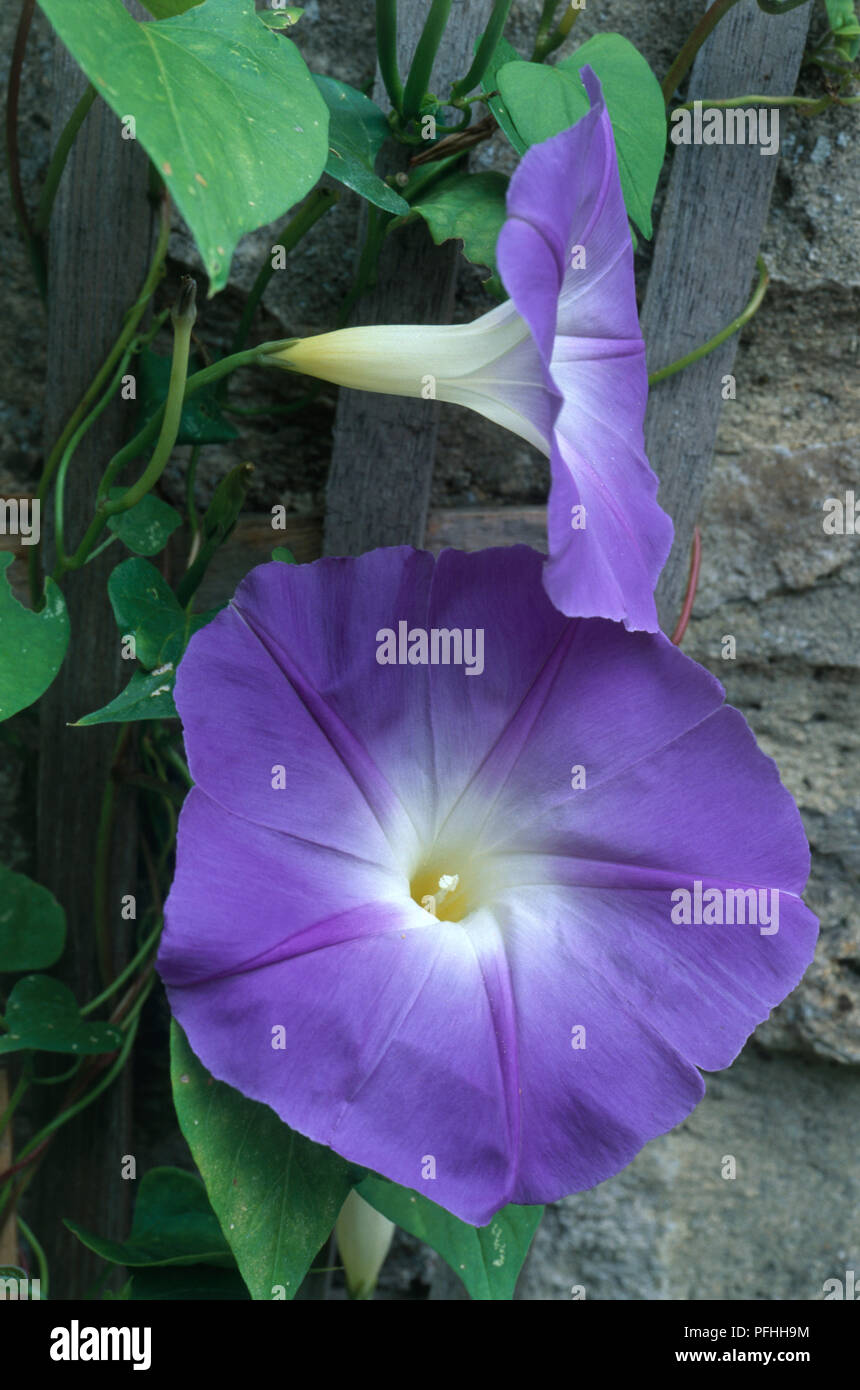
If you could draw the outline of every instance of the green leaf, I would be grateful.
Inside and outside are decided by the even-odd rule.
[[[506,192],[509,180],[501,173],[489,171],[474,174],[460,173],[433,186],[424,197],[413,205],[413,211],[419,213],[426,221],[434,241],[439,244],[450,238],[462,239],[466,258],[475,264],[488,266],[493,273],[492,282],[500,288],[495,256],[498,236],[506,217]]]
[[[11,972],[43,970],[54,964],[61,956],[65,942],[66,926],[64,910],[48,890],[25,876],[0,865],[0,972]]]
[[[401,215],[410,211],[407,202],[374,172],[375,161],[383,144],[391,132],[383,112],[375,103],[359,91],[333,78],[314,74],[314,80],[329,110],[329,152],[325,172],[380,208]]]
[[[175,668],[171,666],[167,669],[160,667],[152,672],[135,671],[125,689],[105,706],[75,721],[74,727],[82,727],[105,723],[167,718],[179,718],[172,695],[175,683]]]
[[[522,62],[508,64],[498,73],[498,82],[508,110],[522,139],[530,146],[572,126],[589,108],[588,98],[578,74],[582,67],[589,64],[600,80],[615,138],[621,184],[628,215],[646,237],[653,235],[650,210],[666,147],[665,107],[659,83],[645,59],[629,41],[617,33],[596,35],[554,67]]]
[[[127,511],[118,513],[109,518],[107,525],[131,550],[140,555],[152,555],[158,553],[166,544],[170,536],[182,523],[181,515],[167,503],[150,493],[145,495],[141,501]],[[124,487],[110,489],[111,500],[121,497],[128,489]]]
[[[168,19],[183,13],[197,5],[202,4],[204,0],[141,0],[145,7],[156,20]]]
[[[176,444],[181,445],[204,445],[228,441],[238,437],[238,431],[222,411],[217,386],[209,386],[199,391],[183,404]],[[146,348],[139,354],[137,370],[138,378],[140,423],[142,428],[164,403],[168,393],[172,359]],[[188,366],[191,373],[204,365],[200,359],[192,356]]]
[[[496,91],[496,96],[489,96],[487,104],[502,130],[518,154],[522,155],[528,147],[527,143],[520,135],[511,117],[503,97],[499,91],[498,73],[501,68],[510,63],[521,62],[527,67],[531,67],[503,36],[497,46],[485,72],[481,85],[485,95]]]
[[[235,1268],[235,1261],[208,1199],[204,1185],[197,1175],[177,1168],[164,1166],[150,1170],[142,1177],[138,1190],[131,1230],[127,1240],[120,1242],[92,1235],[71,1219],[64,1223],[87,1248],[109,1262],[130,1267],[191,1265],[198,1264]]]
[[[310,192],[323,170],[327,156],[328,111],[295,44],[259,22],[253,0],[208,0],[175,17],[149,23],[137,23],[118,0],[38,0],[61,40],[118,117],[134,116],[137,134],[193,233],[215,293],[226,285],[234,248],[242,235],[276,219]]]
[[[268,27],[275,30],[281,30],[294,26],[305,12],[304,8],[294,7],[268,9],[258,12],[259,19]]]
[[[177,665],[186,645],[191,629],[191,620],[180,606],[173,592],[159,571],[147,559],[131,558],[117,565],[108,579],[108,593],[118,627],[122,635],[134,635],[136,656],[142,665],[150,670],[170,664]]]
[[[829,24],[836,40],[835,45],[852,63],[860,50],[860,33],[855,12],[854,0],[825,0]]]
[[[159,571],[147,560],[135,557],[123,562],[112,571],[108,583],[108,592],[120,633],[134,636],[136,657],[147,671],[135,671],[127,687],[104,707],[77,720],[74,727],[106,723],[178,717],[173,698],[177,667],[190,638],[213,619],[218,609],[190,615],[181,605]]]
[[[62,982],[43,975],[29,975],[17,982],[9,997],[6,1009],[6,1023],[9,1031],[0,1037],[0,1055],[32,1048],[40,1051],[86,1055],[117,1051],[122,1042],[122,1033],[111,1025],[82,1018],[73,994]]]
[[[291,550],[287,547],[275,547],[271,553],[272,560],[294,565],[297,563]]]
[[[215,1212],[254,1300],[272,1300],[273,1290],[283,1288],[287,1299],[293,1298],[313,1260],[329,1234],[356,1175],[344,1159],[288,1128],[267,1105],[251,1100],[210,1076],[194,1054],[176,1022],[171,1024],[171,1072],[174,1100],[180,1125],[204,1181]]]
[[[209,1265],[194,1265],[183,1267],[150,1267],[137,1269],[131,1281],[130,1301],[238,1301],[249,1300],[250,1295],[237,1269],[222,1269]]]
[[[374,1175],[369,1175],[357,1186],[358,1193],[390,1220],[434,1248],[458,1275],[474,1300],[511,1300],[525,1258],[544,1211],[542,1206],[507,1205],[484,1227],[472,1227],[421,1194]]]
[[[52,683],[62,664],[69,641],[70,627],[64,599],[57,585],[49,578],[46,582],[46,601],[40,613],[22,607],[14,595],[5,572],[15,558],[10,552],[0,552],[0,721],[7,719],[36,701]]]

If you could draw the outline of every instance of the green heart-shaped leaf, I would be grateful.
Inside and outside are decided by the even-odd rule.
[[[52,683],[62,664],[69,641],[70,627],[64,599],[60,590],[51,579],[46,580],[45,605],[39,613],[23,607],[14,596],[5,573],[16,557],[7,552],[0,552],[0,720],[5,720],[35,702]]]
[[[487,104],[505,135],[518,153],[522,155],[529,146],[521,136],[509,112],[499,88],[498,75],[501,68],[510,63],[523,62],[526,67],[530,66],[503,36],[496,47],[481,83],[483,93],[488,97]]]
[[[111,722],[128,722],[151,719],[178,718],[172,694],[175,685],[176,671],[174,666],[167,664],[150,672],[135,671],[126,687],[105,706],[75,721],[75,727],[82,727]]]
[[[192,1051],[182,1030],[174,1021],[171,1028],[171,1077],[178,1120],[204,1181],[211,1203],[254,1300],[270,1300],[282,1288],[286,1299],[293,1298],[315,1256],[329,1234],[357,1174],[344,1159],[288,1128],[268,1106],[249,1099],[209,1074]]]
[[[127,1239],[122,1242],[105,1239],[87,1232],[75,1222],[66,1219],[65,1224],[85,1246],[109,1262],[130,1267],[174,1266],[199,1264],[235,1268],[235,1261],[208,1199],[204,1185],[196,1174],[165,1166],[150,1170],[142,1178],[138,1190],[131,1230]]]
[[[512,1299],[519,1274],[544,1211],[543,1206],[505,1206],[486,1227],[472,1227],[421,1194],[374,1175],[368,1175],[357,1187],[357,1192],[386,1217],[436,1250],[462,1280],[472,1298],[480,1301]]]
[[[628,215],[647,238],[652,234],[650,210],[666,147],[666,122],[664,102],[659,83],[643,55],[621,34],[597,34],[554,67],[519,61],[500,68],[497,80],[508,112],[522,140],[529,146],[572,126],[589,108],[589,100],[578,74],[583,66],[589,65],[600,80],[615,139],[621,185]]]
[[[182,523],[181,515],[167,503],[150,493],[145,495],[136,505],[128,510],[114,514],[108,520],[108,526],[131,550],[140,555],[153,555],[162,550],[171,535]],[[121,497],[128,490],[123,487],[110,489],[109,495],[111,500]]]
[[[66,925],[63,908],[48,890],[25,876],[0,865],[0,972],[38,971],[48,968],[58,960],[62,953],[65,941]]]
[[[499,233],[506,217],[506,203],[507,177],[497,172],[488,171],[475,174],[459,173],[434,185],[427,194],[413,205],[413,211],[424,217],[435,243],[440,244],[450,238],[462,239],[465,257],[473,263],[489,267],[493,275],[486,285],[501,290],[496,264],[496,246]]]
[[[329,109],[329,152],[326,170],[328,174],[376,205],[395,214],[408,214],[409,204],[374,172],[375,161],[383,144],[391,132],[383,112],[364,94],[336,79],[314,74],[314,79]]]
[[[119,631],[134,636],[137,660],[148,669],[178,664],[191,630],[192,620],[180,606],[173,592],[159,571],[146,559],[132,558],[119,564],[111,573],[108,583],[108,593]]]
[[[0,1035],[0,1055],[28,1049],[77,1055],[90,1055],[116,1051],[122,1044],[122,1033],[111,1025],[82,1018],[73,994],[62,982],[43,975],[29,975],[17,982],[9,997],[5,1014],[8,1033]]]
[[[193,233],[215,293],[226,285],[234,248],[242,235],[280,217],[310,191],[323,171],[328,154],[328,111],[293,41],[259,22],[253,0],[208,0],[168,19],[138,23],[118,0],[38,0],[60,38],[101,95],[121,119],[134,116],[135,131]]]

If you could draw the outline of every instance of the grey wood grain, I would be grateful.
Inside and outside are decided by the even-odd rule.
[[[52,444],[117,337],[125,311],[136,300],[150,259],[153,216],[147,193],[147,159],[136,142],[122,139],[119,119],[98,99],[78,135],[59,189],[50,232],[46,449]],[[65,954],[56,970],[82,1003],[101,989],[94,949],[94,855],[102,795],[118,726],[75,729],[66,725],[109,701],[130,678],[129,662],[122,662],[116,627],[106,593],[107,576],[120,557],[113,548],[63,581],[73,634],[62,672],[42,702],[38,802],[38,876],[66,908],[69,935]],[[132,1152],[129,1071],[68,1126],[55,1141],[29,1194],[30,1223],[43,1241],[51,1269],[51,1298],[81,1297],[104,1267],[61,1223],[65,1216],[104,1236],[119,1239],[127,1235],[131,1183],[120,1178],[121,1155]],[[66,485],[66,549],[76,545],[92,513],[95,490],[108,459],[128,435],[134,405],[114,402],[78,449]],[[137,852],[133,798],[117,786],[116,818],[112,842],[108,900],[116,969],[124,962],[134,923],[120,921],[120,896],[137,891]],[[85,85],[75,62],[56,41],[52,132],[55,140]],[[51,505],[43,517],[50,559]],[[48,1103],[55,1108],[62,1088],[47,1088]],[[131,0],[126,6],[140,18],[144,12]]]
[[[779,156],[761,154],[758,145],[690,145],[675,149],[665,205],[661,214],[642,316],[650,372],[659,369],[708,340],[736,316],[749,299],[755,281],[755,265],[772,191]],[[646,451],[661,483],[658,500],[675,522],[675,543],[656,590],[662,627],[672,631],[687,582],[690,545],[711,465],[722,403],[722,377],[732,372],[738,345],[736,334],[712,354],[651,389],[645,427]],[[696,58],[685,99],[717,99],[746,94],[789,94],[794,91],[812,6],[802,6],[780,17],[762,13],[754,0],[742,0],[719,24]]]
[[[437,435],[437,402],[340,390],[327,495],[324,550],[328,554],[358,554],[375,546],[423,543]],[[436,248],[422,222],[393,233],[382,249],[377,285],[359,301],[353,323],[449,323],[453,308],[458,251],[454,242]],[[490,0],[457,0],[434,69],[431,89],[446,96],[451,82],[465,73],[471,63],[474,41],[483,30],[491,9]],[[421,0],[402,0],[399,9],[398,53],[404,78],[429,6]],[[373,95],[380,104],[387,105],[379,76]],[[403,149],[396,151],[401,163],[387,166],[404,168],[408,157]]]

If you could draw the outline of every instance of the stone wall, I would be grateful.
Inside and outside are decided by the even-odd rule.
[[[824,1281],[860,1267],[860,915],[856,904],[860,857],[860,690],[860,536],[824,533],[823,499],[860,491],[858,328],[860,249],[855,216],[860,196],[853,113],[842,108],[809,120],[783,111],[777,185],[763,247],[772,282],[760,312],[743,333],[736,365],[737,399],[726,402],[703,516],[703,568],[686,650],[720,677],[799,803],[814,854],[807,900],[823,924],[818,956],[800,987],[757,1033],[732,1068],[709,1079],[707,1097],[685,1124],[647,1147],[624,1173],[592,1191],[569,1198],[547,1214],[521,1280],[518,1298],[569,1299],[575,1285],[599,1299],[820,1299]],[[51,381],[42,346],[44,324],[7,204],[0,225],[5,290],[0,332],[3,381],[0,405],[0,491],[27,491],[39,475],[43,393]],[[307,418],[246,429],[241,443],[207,450],[201,469],[201,501],[229,465],[251,457],[258,467],[251,505],[265,510],[279,500],[300,515],[322,509],[335,394],[323,391]],[[546,496],[547,466],[527,445],[474,416],[449,406],[442,417],[433,500],[435,506],[539,503]],[[258,336],[284,336],[329,328],[348,284],[356,247],[358,200],[348,193],[271,284]],[[312,67],[363,86],[373,72],[372,7],[310,0],[295,36]],[[573,37],[615,27],[635,40],[661,76],[702,9],[698,3],[664,0],[632,10],[623,0],[590,0]],[[32,196],[48,157],[51,37],[38,21],[27,66],[22,137],[25,182]],[[383,1275],[383,1297],[457,1298],[456,1281],[410,1238],[401,1237]],[[0,847],[5,862],[27,868],[29,835],[22,754],[0,743]],[[216,348],[273,237],[273,227],[246,237],[235,260],[230,289],[203,307],[199,331]],[[465,320],[489,307],[475,270],[463,268],[457,314]],[[538,0],[519,0],[512,13],[511,38],[526,52]],[[146,1104],[142,1146],[156,1163],[174,1158]],[[186,233],[177,222],[171,244],[172,273],[199,266]],[[510,153],[497,140],[476,155],[476,167],[506,167]],[[255,401],[291,389],[279,379],[240,385]],[[0,16],[4,50],[10,49],[14,6]],[[167,479],[180,501],[181,457]],[[819,91],[815,73],[802,72],[800,91]],[[737,1179],[720,1176],[727,1155],[736,1159]],[[723,638],[736,638],[736,658],[722,659]],[[645,246],[638,260],[643,289],[649,257]],[[16,722],[25,746],[31,735],[26,720]]]

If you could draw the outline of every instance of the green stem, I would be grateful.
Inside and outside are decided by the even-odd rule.
[[[450,15],[452,0],[432,0],[432,4],[414,53],[404,92],[402,114],[405,122],[417,117],[429,86],[434,61]]]
[[[55,533],[54,537],[57,560],[65,567],[67,557],[64,548],[64,493],[66,476],[70,462],[81,440],[111,402],[120,384],[130,361],[139,346],[139,339],[134,339],[125,352],[105,393],[71,436],[61,458],[57,475],[54,499]]]
[[[283,247],[284,253],[289,254],[310,229],[339,199],[339,192],[326,187],[318,187],[311,194],[300,209],[278,232],[275,244]],[[270,257],[261,267],[246,301],[231,349],[233,353],[240,351],[246,343],[256,310],[274,273],[274,269]]]
[[[403,114],[403,90],[400,78],[397,57],[397,0],[376,0],[376,39],[379,68],[391,105],[399,117]]]
[[[174,341],[170,377],[159,438],[152,456],[142,476],[123,493],[122,497],[107,501],[102,509],[107,517],[132,508],[150,491],[160,477],[174,448],[180,425],[187,379],[192,330],[196,317],[196,284],[190,277],[186,277],[177,308],[173,315]]]
[[[112,533],[110,537],[97,546],[89,554],[86,559],[85,563],[89,564],[105,551],[108,547],[120,540],[119,533]]]
[[[486,28],[478,46],[473,62],[464,78],[454,83],[451,90],[452,99],[461,99],[481,81],[501,37],[513,0],[496,0]]]
[[[296,338],[268,342],[222,359],[195,373],[187,379],[184,400],[186,402],[205,387],[220,380],[238,368],[264,364],[267,356],[294,344]],[[164,412],[163,404],[138,432],[109,462],[98,489],[98,498],[105,498],[112,482],[125,466],[135,460],[158,434]]]
[[[648,382],[651,386],[671,376],[704,357],[714,350],[741,328],[753,317],[761,303],[768,285],[769,277],[766,264],[760,255],[756,262],[759,273],[759,279],[755,290],[748,303],[741,313],[716,335],[705,343],[669,365],[649,375]]]
[[[86,1016],[93,1012],[109,999],[126,981],[149,954],[159,938],[164,924],[159,916],[157,923],[140,948],[124,968],[104,991],[80,1009],[81,1016]]]
[[[95,515],[74,555],[58,562],[53,575],[56,581],[66,570],[80,568],[87,560],[92,549],[111,516],[132,508],[148,493],[158,480],[171,455],[179,429],[185,396],[191,337],[196,312],[194,306],[197,285],[187,276],[178,307],[173,313],[174,345],[167,399],[156,419],[160,418],[160,432],[150,460],[140,478],[123,492],[122,497],[110,499],[108,495],[109,480],[117,473],[116,462],[127,450],[120,451],[109,464],[98,490],[99,500]]]
[[[25,1066],[7,1105],[0,1116],[0,1138],[4,1134],[14,1114],[16,1109],[26,1090],[29,1083],[29,1069]]]
[[[555,16],[560,0],[544,0],[535,36],[535,45],[532,56],[530,61],[541,61],[539,55],[544,41],[550,33]]]
[[[95,87],[89,84],[73,111],[60,136],[47,171],[34,223],[34,230],[40,238],[48,229],[55,198],[69,154],[78,133],[97,95]]]
[[[774,107],[807,106],[815,108],[807,113],[800,113],[810,115],[817,114],[836,102],[836,98],[832,98],[828,95],[820,99],[794,96],[773,97],[769,96],[751,94],[732,98],[711,100],[703,98],[689,101],[672,108],[672,112],[683,110],[693,110],[697,100],[701,107],[730,108],[751,105],[761,105]]]
[[[40,1290],[40,1300],[47,1300],[49,1291],[49,1278],[47,1261],[44,1250],[25,1220],[18,1213],[17,1222],[19,1228],[36,1257],[39,1272]]]
[[[60,463],[68,443],[81,421],[101,394],[106,382],[110,380],[115,368],[135,334],[161,276],[166,255],[170,227],[168,202],[162,199],[159,234],[153,259],[139,297],[127,314],[119,337],[67,423],[46,461],[36,495],[41,504],[45,501],[55,472]],[[40,557],[41,545],[31,547],[29,561],[29,577],[31,601],[35,606],[40,600]]]
[[[124,1068],[136,1035],[139,1006],[128,1016],[131,1024],[115,1061],[98,1084],[79,1100],[61,1111],[28,1141],[18,1156],[18,1163],[30,1155],[62,1126],[93,1103],[113,1082]],[[32,1165],[19,1186],[17,1195],[20,1196],[35,1174],[36,1170]],[[0,1194],[0,1215],[2,1215],[12,1182],[9,1178]]]
[[[537,41],[531,61],[543,62],[547,56],[561,46],[578,18],[581,10],[569,4],[567,9],[554,33],[545,36]]]
[[[725,14],[736,4],[739,0],[715,0],[691,33],[672,64],[661,86],[666,106],[689,70],[701,46]]]
[[[78,1056],[71,1066],[61,1073],[50,1077],[39,1077],[34,1075],[32,1079],[34,1085],[51,1085],[60,1084],[68,1081],[73,1078],[78,1071],[83,1059]]]
[[[165,750],[165,755],[168,761],[173,765],[184,781],[189,789],[193,789],[194,783],[187,764],[178,752],[172,746],[168,746]]]

